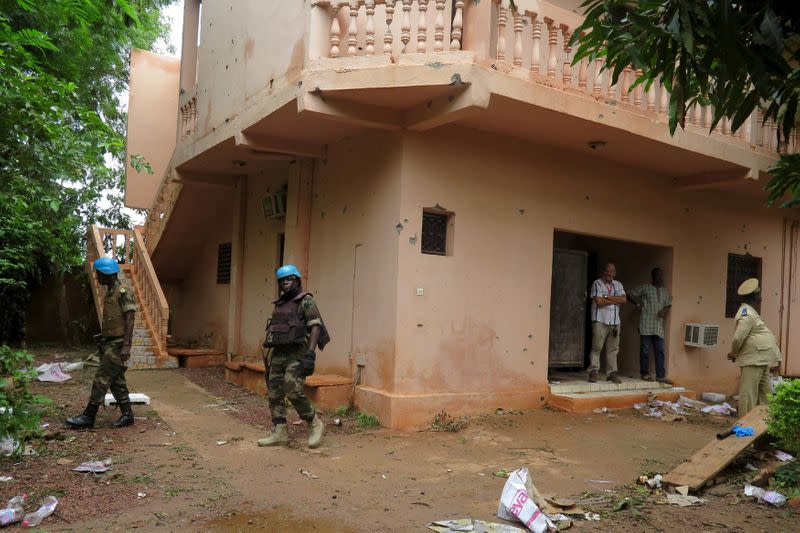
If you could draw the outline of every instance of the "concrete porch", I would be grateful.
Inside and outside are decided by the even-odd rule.
[[[675,401],[681,395],[691,398],[696,398],[696,392],[680,386],[676,386],[624,376],[620,376],[622,383],[607,382],[607,374],[600,372],[596,383],[588,383],[588,371],[575,372],[551,371],[548,377],[550,392],[547,405],[570,412],[589,412],[596,408],[624,409],[632,407],[635,403],[644,402],[652,395],[661,400]]]

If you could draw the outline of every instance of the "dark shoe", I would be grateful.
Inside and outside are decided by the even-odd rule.
[[[590,383],[595,383],[597,380],[597,372],[596,370],[592,370],[591,372],[590,370],[588,381]]]
[[[121,415],[116,421],[112,423],[112,427],[119,428],[129,426],[134,424],[134,417],[131,405],[129,402],[124,404],[120,404]]]
[[[620,378],[618,377],[616,372],[613,372],[607,375],[607,381],[616,383],[618,384],[622,382]]]
[[[89,403],[81,415],[70,417],[66,419],[66,422],[70,427],[78,429],[88,428],[92,428],[94,425],[98,409],[99,409],[99,404],[95,404]]]
[[[665,377],[663,378],[658,378],[656,381],[660,383],[669,385],[673,385],[674,383],[673,381]]]
[[[654,381],[653,377],[649,374],[642,374],[641,376],[641,380],[650,382]]]

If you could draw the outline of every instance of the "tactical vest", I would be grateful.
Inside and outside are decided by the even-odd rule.
[[[266,339],[265,346],[272,347],[290,345],[300,345],[306,342],[307,327],[304,319],[300,317],[298,312],[301,301],[308,293],[301,291],[298,295],[289,300],[283,301],[279,301],[276,305],[266,330]]]
[[[101,330],[101,336],[105,338],[114,337],[123,337],[125,330],[125,324],[120,302],[121,298],[120,289],[122,287],[121,282],[117,281],[107,290],[104,301],[102,325]]]

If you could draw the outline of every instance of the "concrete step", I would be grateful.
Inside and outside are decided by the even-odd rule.
[[[610,409],[619,409],[632,408],[634,404],[648,401],[653,395],[658,400],[675,402],[681,396],[696,399],[698,394],[694,391],[685,389],[681,387],[671,387],[667,388],[653,387],[648,389],[563,393],[551,394],[547,401],[547,405],[569,412],[584,413],[599,408],[606,407]]]

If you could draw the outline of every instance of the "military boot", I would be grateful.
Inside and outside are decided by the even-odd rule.
[[[94,425],[97,413],[99,408],[99,404],[89,403],[81,415],[70,417],[66,419],[66,422],[70,427],[78,429],[87,428],[92,428]]]
[[[121,416],[115,421],[111,424],[115,428],[119,428],[129,426],[134,424],[134,417],[131,404],[129,401],[128,403],[120,404]]]
[[[325,427],[323,422],[315,415],[313,419],[309,424],[309,433],[308,444],[309,448],[316,448],[320,443],[322,439]]]
[[[257,440],[257,442],[260,447],[284,445],[288,444],[289,440],[287,427],[286,423],[275,424],[273,432],[269,437]]]

